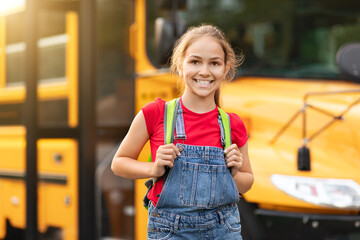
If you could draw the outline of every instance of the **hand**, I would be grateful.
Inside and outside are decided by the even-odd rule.
[[[235,175],[241,168],[243,164],[243,156],[236,144],[233,144],[224,150],[225,155],[226,164],[228,168],[231,168],[231,172],[232,176],[236,176]]]
[[[154,177],[160,177],[164,175],[166,166],[172,168],[174,165],[174,160],[178,157],[176,156],[180,156],[180,152],[178,148],[173,144],[171,143],[172,144],[161,145],[158,149],[156,153],[156,158],[153,167],[152,171]]]

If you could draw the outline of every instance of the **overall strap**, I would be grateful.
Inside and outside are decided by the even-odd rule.
[[[179,98],[177,98],[165,103],[165,107],[164,114],[164,144],[174,143],[174,139],[179,140],[186,140],[186,136],[185,132],[183,116],[183,110],[180,103]],[[176,128],[176,137],[175,134],[175,130]],[[175,125],[175,129],[173,126]]]
[[[176,128],[176,134],[175,139],[177,140],[181,140],[185,141],[187,138],[185,132],[185,128],[183,114],[183,110],[181,106],[180,101],[178,101],[177,104],[178,107],[176,111],[177,114],[176,119],[176,125],[175,130]],[[174,136],[174,131],[172,135]]]

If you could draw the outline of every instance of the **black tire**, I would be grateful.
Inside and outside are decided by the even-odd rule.
[[[25,239],[25,230],[13,227],[8,219],[6,221],[6,235],[4,239],[5,240],[21,240]]]
[[[243,240],[263,240],[265,239],[264,232],[260,223],[255,214],[255,211],[257,208],[256,204],[251,204],[247,202],[246,202],[244,198],[241,198],[238,204],[239,209],[241,218],[242,234]]]

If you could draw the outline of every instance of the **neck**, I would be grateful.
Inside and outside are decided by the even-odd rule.
[[[204,113],[212,111],[216,106],[213,95],[211,95],[204,97],[196,96],[198,95],[189,94],[185,91],[183,95],[182,96],[182,102],[186,108],[196,113]]]

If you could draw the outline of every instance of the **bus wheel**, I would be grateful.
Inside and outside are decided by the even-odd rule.
[[[25,230],[18,228],[13,227],[8,219],[6,221],[6,234],[4,240],[21,240],[25,238]]]

